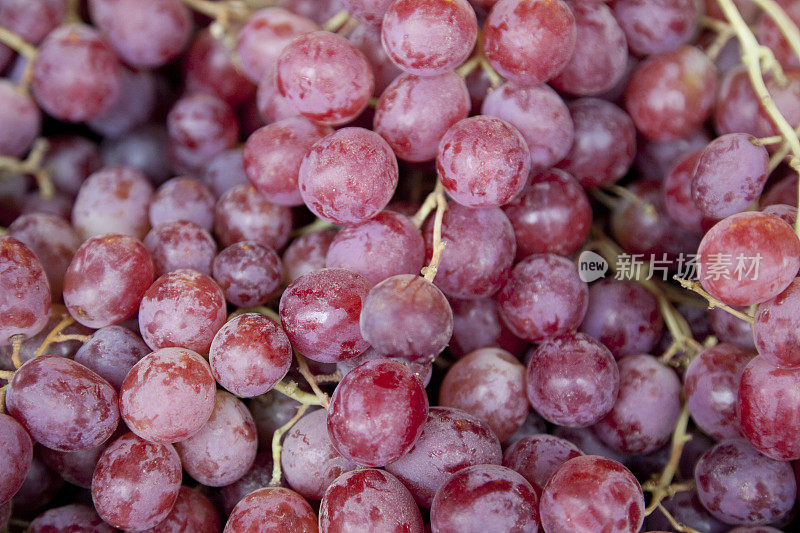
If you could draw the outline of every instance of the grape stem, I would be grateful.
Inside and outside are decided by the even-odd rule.
[[[8,385],[4,385],[6,386],[0,387],[0,414],[4,414],[6,413],[5,404],[5,400],[6,392],[8,388]]]
[[[682,287],[691,290],[704,297],[708,302],[708,309],[719,308],[738,318],[747,322],[752,325],[754,321],[754,317],[750,315],[737,310],[720,301],[705,291],[699,283],[691,280],[684,279],[676,275],[672,278],[680,283]]]
[[[18,53],[26,59],[26,64],[21,76],[18,86],[21,91],[27,94],[33,77],[33,65],[38,52],[35,46],[29,43],[16,33],[0,25],[0,43],[2,43]]]
[[[441,184],[439,180],[437,180],[434,191],[428,194],[419,209],[411,219],[412,224],[418,229],[423,225],[428,216],[437,206],[437,196],[440,191]]]
[[[675,530],[681,533],[701,533],[700,531],[685,525],[679,523],[663,505],[660,502],[657,507],[667,519]]]
[[[284,434],[291,429],[294,424],[301,418],[308,408],[308,404],[299,406],[295,415],[284,425],[274,431],[272,441],[273,473],[269,486],[279,486],[282,475],[281,462],[282,448],[281,439]]]
[[[329,374],[315,375],[315,379],[317,383],[336,383],[340,382],[343,377],[341,371],[336,371],[335,373]]]
[[[341,10],[325,22],[324,22],[322,26],[323,30],[331,32],[336,32],[342,28],[346,24],[350,18],[350,13],[346,10]]]
[[[718,19],[703,15],[699,19],[700,25],[716,33],[717,34],[713,42],[706,48],[705,53],[712,61],[716,59],[729,40],[734,37],[735,33],[730,25]]]
[[[446,243],[441,240],[441,227],[444,214],[447,208],[447,204],[444,193],[444,190],[440,180],[438,180],[433,194],[435,198],[436,208],[433,230],[432,247],[432,256],[429,265],[423,268],[421,272],[423,276],[427,281],[432,282],[437,274],[438,268]]]
[[[684,404],[672,435],[671,451],[669,461],[655,483],[649,482],[645,483],[642,488],[652,494],[652,498],[651,502],[645,510],[645,516],[649,515],[659,506],[661,501],[666,497],[671,497],[676,491],[672,485],[672,481],[678,469],[684,446],[691,438],[691,434],[687,434],[686,431],[690,414],[687,404]]]
[[[8,156],[0,156],[0,171],[11,174],[30,174],[35,178],[41,196],[46,199],[52,198],[56,193],[49,174],[42,166],[42,160],[49,147],[49,141],[44,138],[39,138],[34,142],[33,146],[25,160],[20,159]]]
[[[612,193],[622,198],[638,205],[645,211],[647,215],[656,219],[658,218],[658,214],[652,203],[646,201],[628,189],[616,184],[603,186],[604,191]]]
[[[13,364],[16,370],[21,367],[22,363],[19,357],[20,352],[24,337],[22,334],[16,334],[11,337],[12,351],[11,358]]]
[[[77,340],[84,343],[91,339],[91,335],[81,335],[77,334],[63,335],[61,332],[67,327],[76,322],[71,315],[67,315],[49,332],[34,354],[34,357],[38,357],[43,355],[45,351],[51,344],[61,342],[72,340]]]
[[[304,405],[322,405],[316,395],[308,393],[299,389],[298,385],[293,381],[286,382],[280,381],[274,385],[272,390],[274,390]]]
[[[64,19],[64,23],[82,23],[81,12],[81,8],[82,0],[67,0],[67,4]]]
[[[464,63],[455,70],[456,74],[460,76],[461,78],[465,78],[470,75],[473,71],[481,65],[482,60],[481,55],[475,54]]]
[[[0,370],[0,379],[7,380],[5,381],[10,381],[13,377],[15,373],[15,371]]]
[[[746,68],[752,86],[763,108],[784,138],[792,157],[789,165],[800,175],[800,140],[792,127],[781,114],[771,97],[765,83],[761,70],[762,62],[771,56],[774,61],[771,51],[758,43],[754,35],[741,16],[732,0],[716,0],[729,23],[735,31],[742,53],[742,62]],[[778,4],[771,0],[754,0],[776,23],[794,51],[800,58],[800,36],[796,27],[790,29],[793,25]],[[795,224],[795,232],[800,238],[800,215]],[[797,193],[800,200],[800,186]]]
[[[298,368],[301,374],[305,379],[307,381],[319,402],[322,407],[327,410],[330,404],[330,399],[327,394],[321,390],[314,375],[310,370],[304,356],[295,350],[295,354],[298,364]]]
[[[291,232],[290,237],[295,239],[296,237],[330,229],[334,229],[337,227],[329,222],[318,218],[313,222],[305,226],[298,228]]]

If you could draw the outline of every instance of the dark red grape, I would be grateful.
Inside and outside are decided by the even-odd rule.
[[[721,442],[704,454],[697,463],[695,470],[695,479],[700,500],[709,512],[718,519],[728,524],[751,525],[775,522],[787,514],[792,508],[795,502],[797,489],[793,470],[787,462],[771,459],[759,453],[743,439],[729,439]],[[746,490],[745,487],[751,487],[756,490]]]
[[[110,437],[116,428],[119,420],[116,391],[110,384],[95,373],[82,365],[66,358],[51,356],[40,356],[27,362],[16,372],[9,385],[6,393],[5,402],[8,413],[23,425],[35,441],[49,448],[64,451],[80,450],[100,445]]]
[[[0,324],[0,344],[4,345],[11,344],[11,337],[19,334],[29,338],[42,330],[47,322],[51,305],[51,291],[47,276],[41,263],[32,250],[12,236],[0,237],[0,314],[3,318]]]
[[[511,331],[519,337],[536,342],[548,337],[558,335],[577,328],[585,316],[588,303],[588,286],[579,278],[577,269],[573,263],[567,259],[553,254],[533,254],[524,259],[515,266],[507,283],[494,297],[498,303],[501,316]]]
[[[14,84],[4,79],[0,79],[0,126],[0,155],[15,157],[20,157],[24,155],[41,132],[41,114],[32,97],[18,90]]]
[[[281,487],[266,487],[251,492],[237,504],[231,513],[225,526],[223,533],[247,533],[261,531],[287,532],[298,533],[316,533],[318,529],[316,515],[308,502],[295,492],[289,489]]]
[[[378,359],[364,363],[347,374],[337,386],[332,397],[327,422],[328,430],[334,446],[344,457],[362,466],[383,466],[399,459],[412,448],[421,435],[428,410],[428,399],[419,379],[403,364],[385,359]]]
[[[534,434],[516,441],[503,452],[503,465],[521,474],[531,485],[539,498],[548,481],[561,465],[568,460],[584,454],[573,443],[561,438],[545,434]]]
[[[625,33],[631,51],[639,55],[647,55],[674,51],[681,45],[689,42],[695,35],[697,27],[698,8],[694,0],[616,0],[613,4],[614,15]]]
[[[584,427],[593,424],[610,412],[615,403],[620,387],[620,372],[610,351],[597,341],[581,332],[543,340],[532,353],[527,368],[525,387],[528,399],[535,410],[548,421],[563,426]]]
[[[565,68],[573,54],[576,45],[577,29],[575,18],[568,4],[560,0],[500,0],[493,7],[483,28],[482,46],[487,59],[499,74],[514,83],[527,86],[538,85],[553,78]]]
[[[122,529],[141,530],[156,526],[168,516],[177,499],[181,485],[181,461],[172,445],[149,442],[131,433],[126,433],[114,441],[105,451],[99,460],[93,476],[91,488],[95,509],[105,522]]]
[[[113,533],[117,530],[103,521],[91,506],[79,504],[72,504],[53,508],[36,517],[25,530],[29,533],[68,533],[72,531],[86,533]]]
[[[398,180],[398,168],[396,159],[389,144],[377,133],[362,128],[351,127],[342,129],[315,143],[305,157],[300,168],[298,181],[303,201],[314,214],[323,219],[336,224],[343,224],[359,222],[373,217],[387,205],[395,190]]]
[[[284,283],[289,284],[306,274],[324,268],[326,264],[326,255],[332,242],[337,234],[336,230],[325,230],[299,236],[287,247],[282,257]]]
[[[210,92],[232,106],[236,106],[251,98],[255,91],[255,85],[241,73],[235,66],[232,60],[230,51],[221,40],[212,36],[210,30],[207,28],[197,32],[184,57],[184,65],[183,70],[187,91],[193,93]]]
[[[120,387],[120,411],[125,424],[138,435],[152,442],[169,443],[183,440],[200,430],[210,417],[215,405],[215,382],[208,364],[198,353],[182,348],[163,348],[150,354],[134,365]]]
[[[11,499],[21,486],[30,468],[33,455],[33,447],[31,438],[25,428],[13,418],[5,414],[0,414],[0,460],[4,466],[4,474],[0,480],[0,502],[5,503]]]
[[[135,314],[146,291],[153,281],[153,264],[145,246],[135,239],[126,235],[109,234],[99,237],[94,237],[84,242],[73,257],[64,277],[64,301],[71,315],[80,323],[90,327],[99,328],[119,322]]]
[[[466,467],[453,474],[438,490],[431,506],[431,528],[434,533],[477,533],[486,531],[487,525],[498,531],[508,531],[533,532],[538,531],[540,521],[537,496],[531,485],[518,473],[510,469],[497,465],[486,464]]]
[[[212,269],[212,264],[217,253],[217,245],[210,233],[205,229],[194,223],[184,220],[179,220],[155,226],[145,237],[143,243],[152,258],[155,277],[180,269],[192,269],[206,275],[211,275]]]
[[[221,527],[218,513],[211,501],[197,489],[191,489],[185,486],[181,486],[176,500],[168,516],[155,527],[147,531],[147,533],[181,533],[185,532],[200,533],[219,533]]]
[[[128,329],[120,326],[108,326],[95,331],[89,340],[82,345],[75,354],[74,360],[82,364],[108,381],[118,390],[131,368],[151,351],[138,334]]]
[[[215,216],[214,231],[219,240],[221,245],[226,247],[241,241],[255,241],[279,249],[283,247],[288,240],[293,223],[292,211],[287,207],[274,204],[268,201],[262,196],[249,184],[233,186],[219,198],[215,207]]]
[[[169,138],[171,155],[178,169],[194,172],[202,168],[220,153],[234,146],[239,138],[239,125],[233,110],[227,103],[212,95],[201,93],[183,97],[174,104],[167,115],[167,127]]]
[[[623,533],[637,533],[644,520],[644,499],[642,489],[634,475],[619,462],[595,455],[584,455],[567,460],[553,475],[543,490],[540,501],[541,523],[547,533],[586,533],[599,530]]]

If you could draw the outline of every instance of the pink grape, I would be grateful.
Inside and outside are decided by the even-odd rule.
[[[103,236],[94,237],[84,242],[76,252],[64,276],[64,302],[71,315],[80,323],[90,327],[99,328],[117,323],[135,314],[146,291],[153,281],[154,273],[152,261],[148,252],[144,245],[128,235],[108,234]]]
[[[171,108],[166,118],[170,152],[177,168],[190,172],[196,172],[210,162],[216,155],[234,146],[239,139],[239,125],[233,110],[228,104],[216,97],[208,94],[197,94],[182,97]]]
[[[11,337],[19,334],[29,338],[42,330],[47,322],[51,306],[51,292],[47,276],[41,263],[32,250],[13,237],[5,236],[0,238],[0,314],[3,318],[0,328],[0,344],[4,345],[11,344]]]
[[[232,106],[237,106],[250,98],[254,93],[256,88],[250,80],[237,70],[223,41],[212,36],[210,30],[206,28],[196,33],[195,37],[186,52],[184,62],[184,77],[188,91],[193,93],[210,92]]]
[[[673,51],[693,38],[696,33],[698,13],[696,2],[689,0],[659,0],[655,1],[639,0],[617,0],[612,7],[616,18],[626,35],[631,51],[638,55],[647,55]]]
[[[252,313],[246,313],[231,320],[220,329],[215,336],[209,352],[209,362],[214,378],[225,388],[238,396],[245,397],[259,396],[269,390],[287,374],[292,360],[292,348],[288,338],[279,325],[265,316]]]
[[[282,268],[280,259],[275,251],[271,248],[252,241],[244,241],[233,244],[221,251],[213,260],[213,267],[214,277],[225,295],[226,300],[238,307],[251,307],[263,304],[273,295],[280,286],[282,275]]]
[[[69,359],[55,356],[39,356],[23,365],[14,375],[6,391],[5,403],[9,414],[22,424],[36,442],[54,450],[69,451],[85,449],[100,445],[112,435],[119,421],[119,413],[117,405],[117,394],[113,386],[89,369]]]
[[[274,531],[298,533],[316,533],[318,530],[316,514],[307,501],[294,491],[281,487],[264,487],[256,490],[247,495],[235,506],[228,519],[223,533],[248,533],[254,531]]]
[[[198,490],[189,488],[185,486],[181,486],[176,500],[168,516],[155,527],[146,532],[151,533],[181,533],[189,530],[195,533],[219,533],[221,526],[217,511],[209,499]]]
[[[540,498],[544,488],[549,480],[562,464],[568,460],[584,454],[571,442],[553,435],[543,434],[534,434],[516,441],[503,452],[503,465],[521,474],[531,485]]]
[[[378,359],[364,363],[347,374],[337,386],[332,397],[327,422],[328,430],[334,446],[344,457],[357,464],[364,466],[383,466],[395,461],[411,450],[421,435],[428,411],[428,398],[418,378],[404,364],[384,359]]]
[[[190,177],[180,176],[169,180],[161,185],[155,192],[151,200],[148,210],[150,224],[154,227],[163,224],[180,220],[192,222],[207,230],[211,230],[213,223],[213,209],[216,199],[211,190],[201,182]]]
[[[256,107],[263,118],[269,123],[276,122],[288,118],[302,116],[289,100],[280,93],[277,84],[275,68],[267,69],[258,83],[258,87],[256,95]]]
[[[155,226],[145,237],[143,243],[152,258],[155,276],[159,276],[180,269],[192,269],[209,276],[212,270],[212,264],[217,253],[217,245],[210,233],[205,229],[192,222],[184,220],[179,220]]]
[[[286,249],[282,258],[284,283],[289,284],[308,273],[325,268],[326,264],[326,255],[332,242],[337,234],[336,230],[325,230],[298,236]]]
[[[94,332],[89,340],[78,349],[74,356],[75,361],[82,364],[105,379],[118,390],[131,368],[140,360],[151,352],[150,348],[146,345],[139,335],[124,327],[111,325],[101,328]]]
[[[220,197],[215,206],[215,214],[214,231],[221,245],[225,247],[241,241],[253,241],[279,249],[288,242],[293,223],[293,216],[291,210],[287,207],[274,204],[268,201],[262,196],[249,183],[232,187]]]
[[[373,96],[380,96],[393,80],[399,76],[402,72],[390,59],[382,45],[380,27],[364,24],[359,24],[346,36],[347,40],[363,53],[372,68],[375,80]]]
[[[395,0],[339,0],[338,2],[343,9],[347,9],[349,13],[361,21],[373,26],[380,27],[384,16],[389,7]]]
[[[4,465],[4,475],[0,483],[0,502],[4,504],[11,499],[21,486],[30,468],[33,455],[33,445],[30,436],[23,426],[8,414],[0,414],[0,458]]]
[[[759,354],[767,361],[777,366],[792,368],[800,367],[800,353],[798,349],[800,342],[797,337],[796,313],[792,310],[797,304],[800,281],[796,277],[785,290],[774,298],[760,305],[752,325],[752,332]]]
[[[186,439],[201,429],[213,412],[215,401],[215,382],[208,364],[198,353],[182,348],[164,348],[153,352],[134,365],[120,387],[120,411],[125,424],[135,433],[151,442],[170,443]]]
[[[759,114],[760,104],[751,84],[745,67],[741,65],[726,72],[721,79],[715,105],[713,117],[714,127],[718,134],[722,135],[730,133],[747,133],[758,137],[762,132],[759,123]]]
[[[15,157],[23,156],[28,150],[41,132],[41,113],[30,95],[24,94],[16,89],[15,85],[4,79],[0,79],[0,125],[0,155]]]

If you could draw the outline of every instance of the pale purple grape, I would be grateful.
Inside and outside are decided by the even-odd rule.
[[[283,327],[294,348],[310,359],[320,362],[335,362],[362,354],[369,346],[359,326],[359,320],[371,285],[363,276],[345,269],[324,269],[306,274],[290,284],[281,296],[279,311]]]
[[[257,444],[256,428],[252,416],[243,403],[233,395],[225,391],[216,391],[214,407],[208,420],[200,430],[175,445],[183,466],[187,473],[203,485],[217,487],[228,485],[240,478],[250,469],[256,456]]]
[[[638,55],[647,55],[672,51],[691,40],[695,35],[697,27],[698,10],[696,2],[692,0],[617,0],[612,6],[615,17],[625,33],[631,51]]]
[[[171,222],[167,222],[153,227],[144,238],[143,243],[148,251],[153,262],[155,277],[180,269],[191,269],[206,275],[211,275],[212,269],[212,264],[217,253],[217,245],[210,233],[202,227],[192,222],[185,220],[178,220]]]
[[[449,300],[454,316],[452,337],[448,346],[449,350],[458,358],[480,348],[491,347],[498,347],[518,357],[522,355],[528,343],[514,335],[505,325],[499,315],[496,302],[489,298],[466,300],[451,299]]]
[[[568,106],[574,126],[574,141],[569,151],[557,165],[571,174],[586,188],[610,184],[617,181],[628,172],[632,164],[636,150],[636,130],[630,116],[614,104],[598,98],[581,98],[571,102]]]
[[[534,342],[575,329],[579,326],[585,316],[588,304],[588,285],[579,278],[577,269],[573,263],[567,259],[553,254],[532,254],[517,264],[512,271],[509,280],[494,297],[498,305],[501,316],[511,331],[519,337]]]
[[[149,442],[131,433],[126,433],[117,439],[105,450],[98,463],[93,476],[91,488],[92,500],[97,512],[105,522],[122,529],[141,530],[156,526],[168,516],[177,499],[181,484],[181,461],[172,445]]]
[[[620,372],[610,351],[599,342],[582,333],[569,333],[562,336],[546,339],[533,351],[527,365],[526,384],[527,397],[534,409],[546,420],[562,426],[584,427],[593,424],[610,412],[616,401],[621,379]]]
[[[282,278],[282,267],[280,259],[276,252],[270,247],[251,241],[243,241],[231,245],[220,252],[213,260],[213,275],[225,295],[226,300],[237,307],[253,307],[267,302],[280,286]]]
[[[485,531],[488,525],[499,531],[537,532],[539,528],[540,521],[537,495],[528,481],[515,471],[498,465],[485,464],[466,467],[451,476],[437,492],[431,507],[431,529],[433,533],[477,533]]]
[[[207,230],[211,230],[214,221],[213,210],[216,200],[211,190],[201,182],[190,177],[180,176],[169,180],[161,185],[155,192],[149,206],[149,224],[154,227],[163,224],[180,220],[192,222]]]
[[[459,360],[449,369],[442,382],[439,394],[439,405],[460,409],[476,417],[489,426],[500,441],[504,441],[514,433],[525,421],[529,408],[525,395],[525,367],[515,358],[508,353],[498,348],[489,347],[473,351]]]
[[[598,530],[633,533],[638,532],[644,517],[644,500],[642,490],[634,475],[621,464],[607,458],[591,455],[586,455],[573,458],[564,463],[553,475],[545,487],[540,500],[540,509],[542,525],[546,532],[561,533],[589,532]]]
[[[87,124],[96,132],[107,137],[120,137],[133,129],[146,123],[151,117],[155,111],[157,94],[156,79],[153,74],[148,71],[134,71],[127,68],[122,68],[120,90],[115,102],[110,109],[88,120]]]
[[[10,500],[22,485],[30,468],[33,455],[33,445],[30,436],[23,426],[8,414],[0,414],[0,460],[4,466],[4,474],[0,482],[0,506]]]
[[[800,358],[798,332],[796,307],[800,298],[800,280],[796,277],[785,290],[774,298],[765,302],[759,306],[752,327],[752,334],[760,356],[774,365],[783,367],[794,368],[800,366]]]
[[[631,355],[618,361],[619,373],[619,395],[610,412],[594,426],[594,430],[605,444],[625,453],[642,454],[654,451],[668,442],[680,414],[680,401],[681,383],[673,370],[649,355]]]
[[[291,210],[287,207],[274,204],[262,197],[249,183],[232,187],[220,197],[215,206],[215,214],[214,231],[222,246],[226,247],[241,241],[255,241],[280,250],[288,242],[293,223],[293,216]]]
[[[476,41],[477,33],[477,22],[475,13],[467,0],[395,0],[389,6],[383,18],[381,26],[381,40],[388,57],[405,72],[421,76],[434,76],[450,71],[465,61],[470,54]]]
[[[746,133],[757,136],[763,132],[759,124],[759,112],[760,104],[748,77],[747,70],[744,65],[738,65],[722,75],[714,109],[713,121],[716,132],[721,135],[732,133]]]
[[[325,268],[327,252],[332,242],[337,234],[336,230],[330,229],[302,235],[293,240],[284,253],[282,258],[284,283],[289,284],[308,273]]]
[[[192,31],[192,12],[179,0],[89,0],[89,6],[93,21],[110,43],[117,55],[129,65],[140,68],[153,68],[162,66],[178,56],[187,45]]]
[[[374,75],[369,63],[363,53],[341,36],[327,31],[314,31],[297,37],[282,50],[277,60],[276,71],[276,81],[279,92],[304,116],[319,123],[330,125],[342,125],[356,118],[366,107],[374,87]]]
[[[41,447],[36,451],[47,466],[59,474],[67,482],[82,488],[90,489],[93,473],[102,454],[109,445],[114,436],[110,440],[96,447],[73,451],[59,451]]]
[[[207,354],[215,333],[225,324],[226,308],[223,292],[210,276],[188,269],[180,269],[162,275],[147,290],[141,300],[138,316],[139,328],[145,342],[154,350],[175,346]]]
[[[327,416],[325,410],[317,410],[307,414],[300,419],[285,436],[281,458],[282,471],[287,484],[302,496],[310,500],[321,500],[329,486],[342,474],[355,469],[356,465],[341,455],[333,445],[327,430],[326,420]]]
[[[81,185],[87,177],[101,168],[102,164],[97,144],[83,137],[73,135],[48,137],[49,145],[42,164],[49,171],[51,179],[56,188],[72,196],[77,195]]]
[[[215,405],[215,382],[208,364],[198,353],[182,348],[164,348],[151,353],[133,366],[120,388],[120,412],[125,423],[134,433],[152,442],[171,443],[185,439],[200,430],[210,417]]]
[[[30,533],[65,533],[71,531],[79,531],[83,533],[113,533],[117,530],[103,521],[91,506],[79,504],[73,504],[50,509],[36,517],[30,524],[26,531]]]
[[[403,364],[384,359],[378,359],[364,363],[347,374],[337,386],[332,397],[327,422],[328,430],[334,446],[343,456],[355,463],[364,466],[383,466],[397,460],[412,448],[422,433],[428,410],[428,398],[418,378]]]
[[[246,495],[260,488],[268,486],[270,484],[273,472],[273,462],[271,449],[268,451],[262,451],[257,454],[252,466],[245,475],[230,485],[225,486],[220,489],[220,493],[225,514],[229,515],[237,503],[243,499]],[[269,438],[271,442],[272,435],[270,432]]]
[[[703,213],[692,198],[692,191],[693,173],[703,150],[697,150],[679,157],[667,174],[663,184],[663,198],[664,208],[670,220],[687,230],[696,233],[703,233],[705,218]]]
[[[225,192],[234,187],[240,185],[246,185],[248,182],[244,169],[242,149],[233,148],[222,152],[208,162],[201,177],[201,181],[209,187],[217,198],[221,197]]]
[[[239,136],[239,125],[233,110],[228,104],[216,97],[208,94],[196,94],[183,97],[174,104],[167,115],[167,127],[170,153],[177,168],[189,172],[195,172],[201,169],[217,155],[235,145]]]
[[[663,323],[656,298],[647,290],[637,283],[629,280],[605,279],[589,285],[589,302],[586,314],[580,327],[580,331],[603,343],[618,360],[629,355],[648,353],[657,345],[662,333]]]
[[[752,142],[755,138],[745,133],[731,133],[717,138],[704,149],[697,162],[692,176],[692,199],[705,216],[712,218],[719,219],[744,210],[760,196],[767,179],[768,152],[764,146],[755,146]]]
[[[468,207],[496,207],[507,203],[523,189],[531,168],[529,151],[525,139],[516,127],[498,118],[486,116],[476,116],[458,121],[446,131],[439,144],[436,165],[442,184],[449,195],[457,202]]]
[[[522,475],[531,485],[539,498],[549,480],[562,464],[568,460],[584,454],[572,442],[555,436],[544,434],[535,434],[523,438],[515,442],[504,451],[502,465]]]
[[[0,156],[23,157],[40,133],[42,117],[39,109],[31,96],[18,90],[16,86],[5,79],[0,79],[0,126]]]
[[[385,468],[403,482],[419,505],[429,508],[437,491],[452,474],[466,467],[481,464],[500,464],[502,458],[500,442],[488,425],[477,417],[459,409],[444,407],[431,407],[421,436],[409,453],[389,465]]]
[[[302,533],[316,533],[318,530],[316,514],[307,501],[294,491],[281,487],[268,487],[257,489],[246,496],[237,504],[231,513],[225,526],[223,533],[249,533],[255,531],[268,531]]]
[[[108,233],[119,233],[133,236],[142,240],[150,227],[147,214],[153,193],[153,188],[146,176],[133,168],[125,166],[111,166],[102,169],[89,176],[80,188],[72,210],[72,223],[77,232],[84,239]]]
[[[463,79],[452,71],[436,76],[422,77],[411,74],[404,74],[395,78],[381,95],[375,110],[374,129],[389,143],[397,157],[406,161],[417,162],[427,161],[435,158],[439,143],[447,130],[455,123],[467,117],[470,109],[469,93]]]
[[[176,500],[168,516],[154,528],[147,530],[147,533],[181,533],[185,532],[200,533],[219,533],[221,527],[218,513],[211,501],[197,489],[191,489],[186,486],[181,486]]]
[[[49,504],[64,485],[63,479],[55,472],[49,469],[39,457],[35,446],[31,465],[21,487],[13,497],[13,509],[15,513],[30,513],[44,508]]]
[[[715,308],[708,311],[708,313],[713,334],[722,342],[734,344],[751,349],[755,348],[753,327],[749,323],[734,316],[722,309]],[[746,312],[746,307],[735,307],[737,310]]]
[[[239,31],[236,46],[236,50],[241,60],[242,73],[254,83],[258,83],[264,74],[275,67],[281,52],[295,37],[318,30],[318,26],[312,21],[280,7],[270,7],[254,12]]]
[[[508,82],[487,94],[481,109],[482,114],[497,117],[515,126],[524,137],[530,153],[532,170],[538,172],[553,166],[568,154],[573,143],[574,135],[574,125],[568,107],[557,93],[547,85],[521,86]]]
[[[21,36],[25,40],[33,44],[38,44],[56,27],[63,22],[66,6],[62,0],[4,0],[0,5],[0,17],[5,27]]]
[[[168,136],[165,126],[157,124],[150,124],[135,129],[120,138],[106,138],[101,144],[100,148],[103,164],[107,166],[125,166],[133,168],[147,175],[155,185],[161,183],[174,175],[170,162],[168,152]]]
[[[677,492],[673,497],[662,500],[662,505],[679,524],[690,524],[695,529],[704,533],[731,533],[730,526],[721,522],[715,518],[703,506],[695,489]],[[663,513],[652,512],[645,520],[644,529],[648,531],[656,529],[666,531],[671,531],[672,527],[669,521]]]
[[[399,357],[414,361],[432,361],[449,343],[453,328],[453,314],[445,296],[434,284],[417,275],[411,274],[399,274],[386,279],[372,288],[363,303],[360,318],[360,331],[365,341],[383,355]]]
[[[217,96],[232,106],[238,106],[252,97],[256,89],[255,85],[238,70],[234,64],[231,52],[225,44],[224,40],[211,35],[208,27],[196,33],[184,56],[184,66],[183,73],[187,91],[193,93],[209,92]]]
[[[425,244],[419,231],[406,216],[390,211],[381,211],[372,219],[347,226],[334,237],[328,248],[325,258],[325,266],[332,268],[345,268],[362,275],[372,284],[376,284],[394,275],[401,274],[417,274],[422,267],[425,257]]]
[[[115,325],[104,327],[94,332],[89,340],[82,345],[75,354],[74,360],[82,364],[102,377],[110,383],[118,390],[131,368],[140,360],[151,352],[150,348],[146,345],[139,335],[124,327]]]
[[[298,117],[302,115],[299,112],[286,97],[281,94],[278,88],[276,78],[275,68],[273,67],[266,70],[258,83],[258,87],[256,95],[256,106],[263,119],[270,123],[293,117]]]
[[[39,46],[33,65],[32,89],[34,97],[41,108],[55,118],[71,122],[79,122],[95,117],[108,110],[114,105],[120,91],[121,79],[121,66],[112,49],[95,29],[85,24],[73,23],[63,25],[51,31]]]
[[[407,488],[395,477],[386,471],[375,469],[361,469],[344,473],[334,480],[327,489],[320,505],[320,514],[319,519],[320,533],[342,533],[364,529],[371,531],[400,531],[410,533],[423,533],[424,529],[420,512]]]
[[[209,361],[214,378],[226,389],[241,397],[251,397],[264,394],[286,375],[291,365],[292,357],[292,348],[288,338],[279,325],[265,316],[253,313],[246,313],[235,318],[224,325],[216,334],[210,348]]]
[[[6,390],[5,403],[8,413],[23,425],[35,441],[49,448],[64,451],[80,450],[100,445],[112,435],[119,421],[119,411],[117,405],[117,394],[113,386],[98,375],[82,365],[66,358],[51,356],[41,356],[26,362],[15,374]]]
[[[402,71],[392,62],[382,45],[380,28],[367,24],[359,24],[346,36],[347,40],[363,53],[372,68],[375,80],[373,95],[377,98],[384,92],[394,79],[401,75]],[[330,3],[338,3],[340,0],[326,0]],[[428,111],[434,112],[435,108]]]
[[[692,360],[685,372],[684,383],[686,402],[693,420],[698,427],[717,440],[740,437],[739,424],[736,412],[736,404],[742,373],[747,365],[757,354],[752,350],[726,343],[721,343],[703,351]]]
[[[695,479],[700,500],[709,512],[718,519],[728,524],[741,525],[754,525],[775,522],[790,512],[795,502],[797,490],[794,473],[789,463],[768,458],[754,449],[743,439],[729,439],[721,442],[703,455],[697,463],[695,470]],[[743,487],[752,487],[756,490],[743,490]]]
[[[473,209],[453,202],[445,212],[441,224],[441,242],[445,244],[440,260],[434,282],[448,297],[471,299],[488,297],[497,292],[509,277],[516,252],[516,245],[513,226],[502,209],[495,207]],[[426,260],[431,260],[433,252],[433,240],[434,218],[430,217],[424,229],[426,252]]]
[[[374,217],[386,206],[393,195],[398,182],[398,168],[396,159],[388,143],[377,133],[361,128],[349,127],[341,129],[314,144],[306,155],[300,167],[298,182],[304,203],[316,216],[335,224],[344,224],[358,222]]]
[[[128,235],[108,234],[86,240],[77,251],[70,264],[64,277],[64,301],[70,313],[79,323],[91,327],[99,328],[119,322],[135,314],[146,291],[153,281],[154,274],[152,260],[144,245]]]
[[[314,123],[304,117],[290,117],[263,127],[257,130],[248,138],[243,151],[245,173],[250,183],[269,201],[278,205],[295,206],[304,204],[298,186],[298,174],[304,157],[315,143],[333,132],[332,128]]]

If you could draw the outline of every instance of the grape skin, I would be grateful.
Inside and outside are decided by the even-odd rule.
[[[311,272],[325,268],[326,264],[326,255],[332,242],[337,234],[336,230],[330,229],[299,236],[287,247],[282,257],[283,271],[283,281],[288,285],[302,276]]]
[[[227,247],[242,241],[255,241],[269,246],[275,249],[281,249],[288,242],[293,223],[293,216],[291,210],[285,206],[279,206],[268,201],[249,184],[235,185],[229,189],[220,197],[215,206],[214,231],[221,245]]]
[[[518,440],[506,448],[503,454],[502,465],[521,474],[531,485],[540,499],[543,490],[549,480],[562,464],[568,460],[583,454],[576,445],[567,440],[547,434],[534,434]]]
[[[207,28],[197,32],[185,55],[183,73],[186,85],[187,91],[191,93],[210,92],[232,106],[238,106],[253,96],[256,90],[255,85],[236,68],[231,58],[230,53],[222,41],[212,36]]]
[[[26,337],[33,336],[43,329],[48,320],[51,304],[51,292],[49,283],[41,262],[29,248],[13,237],[0,237],[0,314],[3,318],[0,328],[0,345],[11,345],[11,337],[20,334]]]
[[[775,365],[788,368],[797,368],[800,364],[800,353],[797,348],[800,343],[797,338],[798,329],[796,324],[797,316],[795,308],[798,300],[798,287],[800,287],[800,281],[796,277],[785,290],[774,298],[760,305],[756,314],[752,327],[752,332],[756,347],[761,357]]]
[[[4,474],[0,482],[0,506],[11,499],[21,486],[30,468],[33,455],[33,445],[30,437],[24,427],[8,414],[0,414],[0,460],[4,466]]]
[[[251,307],[263,304],[275,293],[280,286],[282,273],[282,267],[280,259],[275,251],[268,247],[252,241],[242,241],[234,244],[224,249],[213,259],[213,270],[215,279],[224,293],[226,300],[238,307]]]
[[[75,361],[84,365],[108,381],[118,390],[131,368],[144,357],[150,353],[150,349],[144,342],[139,335],[124,327],[113,325],[100,328],[92,334],[91,338],[78,349],[74,356]]]
[[[113,533],[117,530],[103,521],[91,506],[77,504],[72,504],[64,506],[53,508],[37,516],[30,524],[26,532],[31,533],[61,533],[71,531],[79,531],[83,533]]]
[[[198,172],[218,154],[234,146],[239,139],[239,124],[232,108],[222,100],[209,94],[202,93],[182,97],[170,109],[166,119],[170,153],[174,165],[178,170],[193,173]]]
[[[148,251],[153,262],[155,277],[180,269],[192,269],[209,276],[212,271],[212,264],[217,253],[217,245],[210,233],[205,229],[192,222],[185,220],[179,220],[155,226],[145,237],[143,243]]]
[[[161,185],[155,192],[150,202],[148,210],[150,225],[154,227],[163,224],[183,220],[194,223],[206,230],[211,230],[213,223],[213,209],[216,199],[210,189],[200,181],[186,176],[181,176],[169,180]]]
[[[0,140],[0,155],[15,157],[23,156],[40,133],[42,116],[32,97],[17,91],[15,85],[4,79],[0,79]]]
[[[316,515],[311,507],[302,497],[292,490],[281,487],[269,487],[256,490],[247,495],[235,506],[228,519],[223,533],[248,533],[254,531],[274,531],[298,533],[316,533],[318,529]]]

